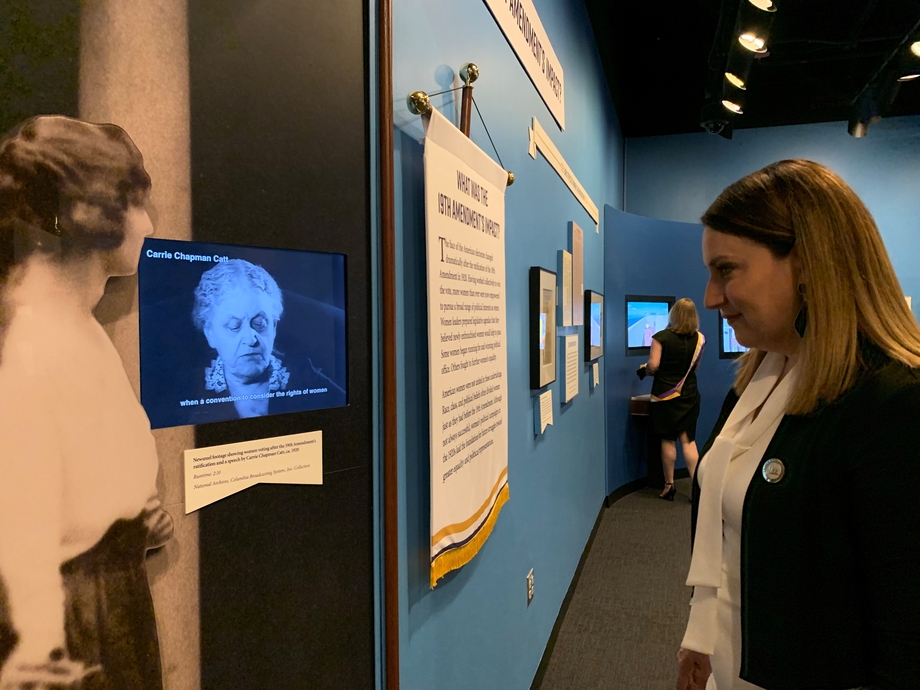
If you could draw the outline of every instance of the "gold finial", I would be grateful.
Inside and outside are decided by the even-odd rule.
[[[409,94],[407,98],[407,107],[413,114],[420,115],[425,115],[430,113],[432,108],[431,107],[429,96],[424,91],[416,91]]]
[[[507,186],[510,186],[509,187],[514,184],[515,180],[515,176],[513,172],[509,171],[506,172],[508,172],[507,179]]]
[[[460,71],[460,75],[461,79],[466,86],[469,86],[479,78],[479,69],[477,65],[473,63],[468,63],[462,67]]]

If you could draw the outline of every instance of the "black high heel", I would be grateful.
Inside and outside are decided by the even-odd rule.
[[[665,487],[670,486],[670,488],[667,493],[659,495],[659,498],[673,502],[676,494],[676,488],[673,482],[665,482],[664,485]]]

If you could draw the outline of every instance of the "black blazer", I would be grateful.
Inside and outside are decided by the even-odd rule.
[[[748,489],[743,506],[741,545],[741,678],[769,690],[831,690],[863,687],[875,690],[901,690],[920,688],[920,457],[920,372],[892,361],[878,351],[865,350],[865,365],[856,386],[833,404],[823,406],[809,416],[784,416],[760,464],[774,457],[784,462],[785,474],[777,484],[767,483],[759,468]],[[739,397],[730,392],[704,454],[722,428]],[[695,533],[700,488],[694,477],[692,527]]]

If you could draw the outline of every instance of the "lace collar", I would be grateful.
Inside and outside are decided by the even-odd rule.
[[[221,358],[212,359],[211,366],[205,368],[205,384],[206,390],[212,390],[219,393],[228,390],[228,386],[224,370],[224,365]],[[290,374],[277,357],[271,356],[270,361],[271,373],[269,383],[269,390],[273,392],[286,389],[289,380]]]

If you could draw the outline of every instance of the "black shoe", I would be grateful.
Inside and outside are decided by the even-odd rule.
[[[676,488],[673,482],[667,482],[663,485],[666,487],[670,486],[670,489],[664,494],[660,494],[659,498],[673,502],[676,494]]]

